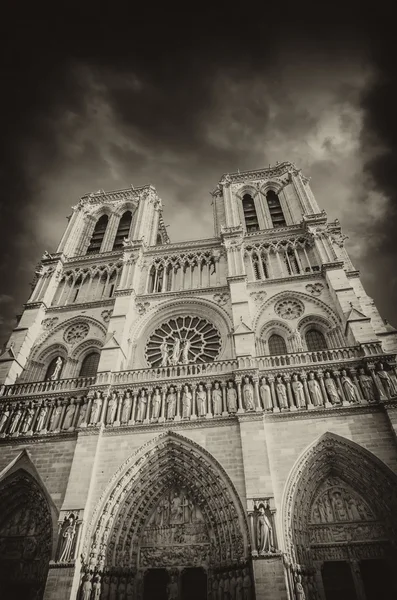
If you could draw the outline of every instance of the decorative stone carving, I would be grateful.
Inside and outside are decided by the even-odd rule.
[[[319,296],[324,288],[323,284],[318,282],[318,283],[311,284],[307,284],[306,286],[306,290],[311,294],[314,296]]]
[[[309,372],[308,387],[312,402],[315,407],[323,405],[323,399],[320,385],[315,378],[314,372]]]
[[[82,586],[81,595],[81,600],[91,600],[92,586],[92,575],[88,572],[84,577]]]
[[[303,352],[303,344],[302,337],[300,333],[297,329],[295,329],[289,338],[290,346],[293,352]]]
[[[364,368],[359,368],[359,376],[358,378],[360,382],[364,397],[367,401],[372,402],[376,402],[375,388],[374,383],[371,376],[366,374]]]
[[[221,349],[221,335],[215,326],[205,319],[191,316],[185,316],[171,319],[160,326],[150,337],[147,343],[145,353],[149,364],[154,367],[192,363],[209,362],[216,359]]]
[[[224,306],[229,301],[230,297],[231,296],[227,293],[224,292],[220,293],[214,294],[214,301],[221,306]]]
[[[61,544],[60,553],[58,561],[61,562],[69,562],[73,557],[73,549],[74,541],[76,533],[76,529],[77,519],[72,512],[68,517],[65,517],[64,523],[61,529],[60,537],[61,539]]]
[[[390,398],[397,395],[397,391],[395,382],[390,376],[388,372],[384,370],[382,363],[380,363],[379,368],[376,373],[381,383],[387,397]]]
[[[34,418],[35,410],[32,403],[30,403],[26,409],[21,429],[21,433],[24,434],[30,431],[31,431],[33,419]],[[0,426],[0,430],[1,432],[1,428]]]
[[[183,389],[182,402],[182,419],[186,419],[190,418],[191,414],[192,400],[192,395],[189,389],[189,385],[184,385]]]
[[[233,414],[237,412],[237,394],[236,390],[232,381],[228,381],[227,388],[227,409],[230,414]]]
[[[256,292],[251,293],[251,297],[252,297],[256,305],[258,306],[262,304],[267,296],[267,294],[264,290]]]
[[[214,416],[220,416],[222,413],[222,392],[221,390],[218,382],[215,382],[214,387],[212,391],[212,398],[213,412]]]
[[[144,315],[150,307],[150,302],[146,301],[144,302],[136,302],[136,308],[139,315]]]
[[[52,412],[49,424],[49,431],[58,431],[60,428],[60,421],[62,413],[62,409],[61,400],[58,399],[56,402]]]
[[[200,417],[205,417],[206,415],[206,398],[207,398],[205,389],[204,388],[203,384],[199,384],[198,389],[196,396],[197,403],[198,415]]]
[[[108,323],[112,314],[112,310],[110,309],[106,309],[108,310],[103,310],[101,313],[101,317],[105,323]]]
[[[63,336],[66,343],[71,344],[75,344],[83,339],[88,336],[89,330],[89,325],[84,322],[78,322],[68,327],[65,331]]]
[[[59,320],[58,317],[54,317],[50,318],[47,318],[43,320],[42,325],[43,329],[48,330],[52,329],[56,324]]]
[[[274,309],[276,314],[281,318],[289,320],[296,319],[300,317],[304,312],[304,306],[302,302],[296,299],[283,299],[276,303]]]
[[[254,390],[253,386],[250,382],[249,376],[245,376],[244,379],[243,391],[243,395],[245,407],[245,409],[250,411],[255,410],[254,397]]]
[[[11,418],[11,424],[9,430],[9,434],[11,435],[17,432],[18,427],[19,427],[23,412],[22,409],[21,405],[17,405],[15,410]]]
[[[342,369],[341,375],[342,373],[341,382],[342,386],[344,390],[346,397],[349,402],[360,402],[360,395],[358,390],[356,386],[348,376],[346,371]]]
[[[158,419],[160,415],[161,403],[162,400],[160,390],[158,387],[156,387],[152,398],[152,420],[156,420]]]
[[[92,425],[96,425],[99,421],[101,415],[102,403],[101,392],[97,391],[96,391],[92,406],[89,424]],[[109,416],[110,414],[108,410]],[[106,420],[108,423],[107,419]]]
[[[306,401],[303,384],[302,383],[298,378],[297,374],[293,374],[292,388],[294,393],[297,408],[305,408],[306,406]]]
[[[271,515],[268,503],[264,504],[259,504],[259,514],[257,517],[257,539],[256,537],[257,545],[257,550],[260,555],[265,554],[270,552],[274,549],[273,532],[273,528],[271,522]]]
[[[276,386],[277,395],[281,410],[282,409],[288,409],[288,406],[287,391],[286,387],[282,380],[281,376],[277,376],[276,379]]]
[[[62,427],[63,430],[67,430],[72,428],[76,409],[76,406],[74,398],[71,398],[69,404],[66,409],[64,421]]]
[[[174,419],[176,411],[176,399],[175,388],[171,385],[169,392],[166,399],[167,407],[167,420],[169,420]]]
[[[267,383],[265,378],[261,379],[260,391],[260,395],[262,403],[263,408],[266,412],[272,410],[273,406],[271,394],[271,389],[269,385]]]
[[[43,431],[47,415],[49,409],[48,404],[44,402],[41,407],[39,411],[36,423],[35,429],[37,433]]]
[[[54,381],[58,380],[60,377],[61,372],[63,365],[63,359],[60,357],[58,357],[55,364],[55,368],[54,371],[50,377],[51,380]]]
[[[334,380],[331,376],[328,370],[325,374],[324,383],[331,404],[342,404],[342,398]]]
[[[4,406],[4,407],[0,416],[0,433],[1,435],[6,427],[6,425],[7,421],[10,415],[10,410],[9,405]]]
[[[139,422],[143,422],[145,418],[147,405],[147,397],[144,389],[142,389],[138,398],[138,408],[136,420]]]

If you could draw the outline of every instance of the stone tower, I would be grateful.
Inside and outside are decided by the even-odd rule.
[[[383,321],[346,252],[340,222],[330,222],[311,192],[309,181],[294,164],[286,162],[267,169],[223,175],[212,195],[214,236],[209,239],[171,244],[164,224],[161,200],[153,186],[85,195],[74,208],[56,253],[45,252],[37,269],[32,293],[0,359],[0,587],[3,599],[88,600],[207,600],[311,600],[392,598],[396,592],[390,569],[396,559],[397,525],[397,331]]]

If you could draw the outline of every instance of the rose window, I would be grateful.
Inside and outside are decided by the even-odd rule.
[[[192,363],[202,363],[211,362],[218,357],[221,347],[221,336],[218,330],[211,322],[199,317],[186,316],[173,318],[159,326],[150,337],[146,346],[145,353],[148,363],[153,367]]]
[[[64,334],[64,339],[67,343],[72,344],[76,343],[81,340],[85,338],[88,334],[89,330],[89,325],[85,323],[76,323],[67,329]]]
[[[290,320],[298,318],[304,313],[304,307],[303,303],[298,300],[292,299],[279,301],[275,306],[274,310],[279,317]]]

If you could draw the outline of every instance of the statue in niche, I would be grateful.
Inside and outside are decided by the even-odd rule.
[[[103,578],[102,585],[102,597],[103,599],[107,599],[109,595],[110,587],[110,579],[109,575],[105,575]]]
[[[60,422],[62,411],[62,409],[61,400],[58,399],[55,406],[50,419],[49,430],[50,431],[55,431],[59,430]]]
[[[21,429],[21,433],[26,433],[31,430],[32,423],[34,416],[35,411],[31,402],[25,412],[25,418],[22,425]],[[1,432],[1,427],[0,430]]]
[[[384,370],[382,362],[379,365],[379,370],[377,371],[377,375],[381,382],[384,390],[388,398],[392,397],[397,394],[397,390],[394,382],[387,371]]]
[[[223,574],[218,574],[218,600],[224,600],[224,581],[222,575]]]
[[[182,356],[182,363],[185,364],[189,363],[189,352],[191,344],[191,342],[189,339],[185,339],[184,343],[183,344],[182,353],[181,358]]]
[[[126,592],[126,600],[134,600],[134,579],[132,578],[130,578],[127,583]]]
[[[293,374],[292,388],[295,396],[296,403],[298,408],[305,408],[306,406],[306,401],[303,384],[299,381],[298,376],[297,374]]]
[[[20,405],[17,405],[15,411],[12,416],[11,425],[9,430],[9,434],[11,434],[15,433],[20,423],[22,415],[22,409]]]
[[[241,571],[239,571],[235,574],[237,575],[236,582],[236,600],[244,600],[243,593],[243,579]]]
[[[77,427],[79,427],[84,423],[86,423],[87,410],[88,406],[86,399],[83,399],[83,402],[81,406],[79,415],[77,423]]]
[[[2,433],[6,426],[7,421],[10,415],[10,410],[8,405],[6,405],[3,412],[2,413],[0,419],[0,433]]]
[[[178,583],[177,579],[175,575],[172,575],[170,581],[167,585],[167,600],[178,600],[178,596],[179,592],[178,587]]]
[[[228,413],[233,414],[237,412],[237,394],[236,390],[232,381],[228,381],[227,394],[227,403]]]
[[[145,419],[147,403],[147,397],[144,389],[141,389],[140,394],[138,398],[138,410],[137,414],[136,421],[141,422]]]
[[[254,401],[254,389],[252,384],[251,384],[248,376],[245,376],[244,380],[243,393],[245,408],[247,410],[252,411],[250,410],[255,410]]]
[[[71,398],[69,404],[66,409],[65,416],[62,428],[63,430],[67,430],[73,427],[73,421],[76,409],[75,399]]]
[[[311,398],[314,406],[321,406],[323,403],[323,399],[320,386],[318,382],[315,378],[314,372],[310,372],[308,382],[308,387]]]
[[[251,580],[248,569],[247,568],[243,570],[244,577],[243,580],[243,596],[244,600],[251,600],[251,589],[252,585]]]
[[[229,586],[230,600],[235,600],[236,598],[236,591],[237,581],[234,570],[229,573]]]
[[[182,418],[187,419],[189,419],[191,415],[192,397],[192,395],[189,389],[189,385],[184,385],[183,391],[182,402]]]
[[[273,529],[271,524],[270,515],[270,510],[267,502],[266,505],[262,504],[259,507],[259,514],[257,520],[257,542],[258,550],[259,554],[263,554],[267,552],[271,552],[274,545],[273,540]]]
[[[230,598],[230,584],[229,575],[228,573],[224,573],[223,578],[223,586],[224,596],[225,600],[229,600]]]
[[[117,590],[118,582],[117,577],[113,576],[112,575],[110,582],[110,589],[109,600],[116,600],[117,598]]]
[[[117,394],[114,392],[112,392],[111,396],[108,403],[106,418],[106,423],[107,425],[111,425],[114,423],[116,415],[117,409]]]
[[[180,339],[176,337],[173,338],[174,343],[172,351],[171,360],[171,364],[175,366],[179,363],[180,353],[181,352],[180,347]]]
[[[125,600],[126,590],[126,578],[124,577],[123,576],[120,580],[118,588],[118,593],[117,600]]]
[[[295,588],[296,596],[296,600],[306,600],[306,598],[304,590],[302,583],[302,579],[300,574],[296,574]]]
[[[341,383],[345,393],[346,397],[349,402],[355,402],[353,403],[359,402],[360,396],[358,390],[356,386],[348,376],[346,370],[342,370]]]
[[[89,424],[92,425],[96,425],[100,418],[102,405],[101,392],[97,391],[95,393],[95,399],[94,397],[91,413]],[[109,414],[109,409],[108,412]]]
[[[201,417],[205,417],[206,415],[206,392],[204,388],[203,384],[199,384],[198,389],[197,396],[196,394],[198,412],[198,416]]]
[[[218,382],[215,382],[214,387],[212,391],[212,396],[213,412],[214,416],[218,416],[222,414],[222,392],[221,390]]]
[[[364,368],[359,368],[359,378],[365,399],[370,402],[375,402],[376,400],[374,385],[373,381],[371,376],[368,376],[365,372]]]
[[[176,399],[175,388],[171,385],[169,393],[166,400],[167,404],[167,419],[174,419],[176,411]]]
[[[101,594],[101,578],[99,574],[96,574],[94,578],[92,589],[93,594],[92,599],[93,600],[100,600]]]
[[[122,406],[121,419],[121,423],[126,424],[127,424],[130,418],[130,417],[132,402],[131,392],[127,391],[124,398]]]
[[[61,535],[63,539],[62,550],[59,558],[59,562],[68,562],[72,557],[73,542],[75,537],[76,531],[77,520],[73,514],[70,514],[69,517],[65,517],[64,524],[62,528]]]
[[[277,376],[276,379],[276,389],[279,402],[281,410],[282,409],[287,409],[288,407],[287,392],[286,387],[282,380],[282,376]]]
[[[259,389],[260,393],[260,395],[263,407],[266,411],[272,410],[273,407],[271,393],[271,389],[269,385],[267,383],[265,378],[263,377],[261,380],[261,384]]]
[[[334,380],[331,376],[328,370],[325,374],[324,382],[326,390],[328,394],[331,404],[339,404],[342,402],[342,398]]]
[[[160,415],[161,403],[161,395],[160,390],[157,386],[154,391],[153,397],[152,400],[152,417],[153,421],[158,419]]]
[[[48,411],[48,406],[46,402],[44,401],[39,411],[39,412],[35,428],[37,432],[39,432],[43,430]]]
[[[61,372],[63,364],[63,361],[61,357],[58,357],[56,361],[54,371],[50,377],[50,380],[54,381],[59,379],[60,377]]]
[[[161,366],[164,367],[168,366],[170,362],[170,357],[169,357],[167,341],[164,339],[160,346],[161,358]]]
[[[219,584],[218,575],[216,574],[215,573],[213,577],[212,588],[212,598],[215,598],[213,599],[218,600],[218,590]]]
[[[82,588],[81,600],[89,600],[91,599],[92,587],[92,576],[89,572],[84,577]]]

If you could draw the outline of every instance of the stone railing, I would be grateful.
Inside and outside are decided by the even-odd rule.
[[[80,390],[87,388],[95,382],[95,377],[79,377],[75,378],[63,379],[20,383],[4,386],[0,390],[0,397],[14,397],[39,394],[47,394],[67,391]]]
[[[61,397],[18,400],[7,394],[0,403],[0,438],[55,434],[93,427],[103,427],[107,430],[125,426],[140,426],[227,418],[248,413],[279,413],[352,407],[397,398],[397,378],[394,370],[389,364],[386,371],[370,363],[363,365],[358,361],[346,368],[314,368],[300,367],[291,371],[284,368],[277,368],[272,371],[252,369],[230,371],[236,361],[231,361],[228,373],[209,375],[208,370],[200,376],[188,376],[185,380],[162,382],[121,382],[74,396],[70,392]],[[226,370],[227,361],[220,361]]]
[[[354,347],[346,347],[320,350],[316,351],[307,351],[295,353],[290,353],[283,355],[269,355],[258,357],[257,362],[259,369],[271,369],[290,366],[298,366],[322,363],[332,363],[340,361],[345,362],[351,360],[356,360],[364,355],[359,345]]]

